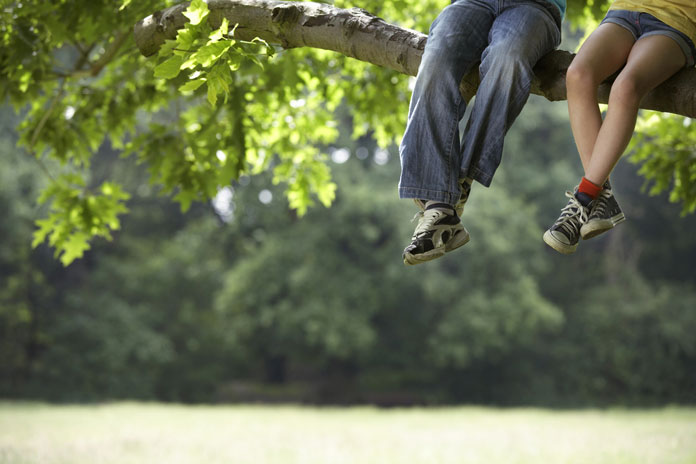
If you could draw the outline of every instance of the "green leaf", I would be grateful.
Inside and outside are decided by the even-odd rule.
[[[25,71],[27,72],[22,73],[19,79],[19,89],[22,93],[26,92],[28,88],[31,81],[31,72],[29,71]]]
[[[243,60],[243,56],[237,53],[228,53],[228,57],[227,62],[230,70],[234,72],[235,71],[237,71],[240,67]]]
[[[154,76],[159,78],[170,79],[176,77],[179,73],[184,60],[183,56],[174,55],[162,63],[157,66],[154,71]]]
[[[60,258],[61,262],[65,267],[71,264],[74,260],[83,256],[84,252],[90,248],[89,241],[90,236],[86,233],[82,232],[74,232],[68,236],[67,241],[62,245],[63,253]]]
[[[36,220],[35,223],[38,227],[38,229],[34,231],[33,235],[32,248],[35,248],[42,243],[43,243],[49,233],[52,232],[56,222],[54,217],[52,216],[48,218]]]
[[[197,28],[188,23],[185,28],[179,30],[177,34],[176,43],[179,49],[186,50],[190,50],[193,46],[196,40],[197,34]]]
[[[211,106],[215,106],[217,101],[217,92],[214,85],[211,84],[211,82],[208,82],[207,93],[207,99]]]
[[[333,182],[327,182],[316,186],[317,196],[320,202],[326,207],[330,207],[334,200],[336,195],[337,185]]]
[[[228,40],[225,40],[208,44],[202,47],[192,56],[196,61],[198,63],[204,67],[209,67],[213,64],[232,46],[233,42]]]
[[[210,34],[209,39],[209,43],[215,42],[223,39],[227,36],[229,28],[229,22],[227,18],[223,18],[222,24],[221,24],[220,28]]]
[[[215,106],[217,99],[217,95],[223,93],[226,95],[229,93],[229,88],[232,78],[224,65],[217,65],[207,74],[208,96],[208,100],[211,105]]]
[[[180,45],[177,40],[168,40],[170,39],[164,41],[166,42],[161,46],[159,51],[157,55],[161,57],[170,56],[174,50],[179,45]]]
[[[193,0],[186,11],[182,14],[187,17],[192,25],[197,25],[201,23],[209,14],[209,10],[207,4],[202,0]]]
[[[206,82],[206,78],[197,78],[199,79],[194,79],[179,87],[179,91],[182,92],[189,92],[194,91],[199,88],[202,84]]]
[[[187,191],[181,191],[174,196],[174,200],[180,203],[180,207],[182,212],[187,212],[191,204],[196,198],[195,194],[191,192]]]

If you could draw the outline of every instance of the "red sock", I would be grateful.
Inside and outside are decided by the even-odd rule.
[[[584,177],[583,177],[580,183],[578,188],[578,192],[581,192],[589,196],[594,199],[598,196],[602,189],[602,186],[599,186],[593,183]]]

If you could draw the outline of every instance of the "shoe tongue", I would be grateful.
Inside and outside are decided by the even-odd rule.
[[[592,201],[593,199],[591,196],[586,193],[579,191],[575,193],[575,197],[583,206],[588,207]]]

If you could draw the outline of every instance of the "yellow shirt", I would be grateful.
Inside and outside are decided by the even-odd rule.
[[[647,13],[655,17],[666,24],[678,30],[686,35],[696,44],[696,0],[615,0],[609,10],[624,10],[637,11]]]

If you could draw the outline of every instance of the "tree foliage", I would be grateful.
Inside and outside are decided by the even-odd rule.
[[[401,74],[317,49],[286,50],[258,41],[242,41],[229,37],[236,25],[225,22],[213,31],[207,22],[208,6],[201,0],[192,1],[187,11],[189,24],[161,49],[156,60],[139,56],[131,36],[132,25],[142,18],[175,3],[171,0],[121,1],[115,3],[102,0],[62,0],[50,2],[29,0],[21,2],[4,1],[0,10],[0,98],[9,99],[21,115],[20,143],[29,155],[37,158],[49,180],[39,200],[47,205],[46,216],[38,221],[34,244],[47,240],[65,265],[83,255],[94,235],[110,239],[127,209],[129,194],[108,177],[93,178],[88,167],[101,144],[109,144],[130,161],[147,165],[150,184],[162,186],[162,193],[169,195],[186,211],[194,201],[207,201],[240,176],[272,171],[272,182],[284,185],[290,207],[302,214],[316,201],[328,207],[336,194],[326,156],[326,147],[339,136],[335,114],[340,104],[349,110],[354,121],[353,137],[371,133],[382,147],[398,141],[403,130],[409,95],[408,79]],[[357,6],[404,27],[425,31],[434,17],[448,2],[444,0],[382,2],[366,0],[357,5],[341,0],[331,2],[342,9]],[[684,175],[686,154],[671,163],[660,153],[645,171],[658,162],[660,179],[652,190],[666,189],[673,183],[673,198],[685,201],[685,210],[693,210],[693,178]],[[588,24],[604,12],[607,1],[569,1],[568,18],[576,25]]]
[[[693,213],[696,209],[696,150],[696,134],[691,119],[670,115],[647,114],[639,123],[636,136],[631,143],[633,154],[631,161],[641,164],[640,174],[646,178],[646,186],[650,185],[650,192],[654,194],[671,189],[670,201],[683,203],[683,213]]]
[[[333,113],[340,102],[355,106],[358,122],[356,136],[374,127],[383,145],[393,141],[402,119],[387,100],[404,108],[407,98],[407,80],[388,72],[321,51],[278,52],[270,62],[256,54],[274,55],[274,50],[266,44],[236,41],[225,38],[224,30],[211,31],[204,19],[208,11],[204,2],[193,2],[188,14],[196,20],[163,50],[159,65],[138,55],[129,33],[136,20],[169,4],[161,1],[124,2],[116,12],[112,3],[86,1],[12,2],[3,7],[1,70],[8,83],[1,91],[23,114],[21,143],[46,166],[50,164],[51,188],[41,199],[52,205],[51,216],[42,222],[35,242],[47,237],[66,263],[81,255],[93,234],[108,236],[108,231],[118,227],[112,215],[124,212],[125,195],[112,184],[101,185],[88,177],[90,159],[103,141],[149,166],[151,182],[162,185],[185,210],[193,201],[211,199],[218,190],[243,174],[254,174],[272,168],[275,182],[286,184],[289,204],[303,214],[316,196],[325,206],[331,203],[335,189],[321,148],[337,136]],[[91,21],[80,21],[88,13]]]

